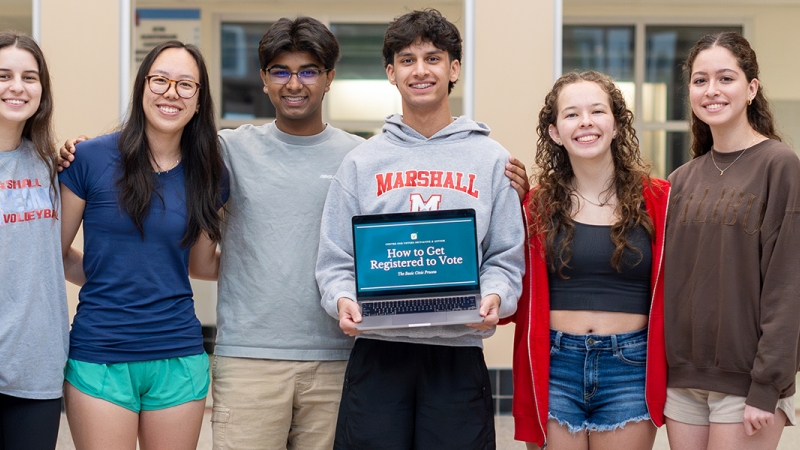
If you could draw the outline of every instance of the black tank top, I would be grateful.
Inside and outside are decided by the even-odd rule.
[[[562,269],[565,280],[555,272],[549,272],[550,304],[552,310],[584,310],[620,312],[649,315],[651,296],[650,289],[652,254],[650,237],[644,227],[640,226],[631,230],[628,240],[639,252],[627,249],[623,253],[621,272],[612,266],[611,261],[615,248],[610,236],[611,226],[591,225],[576,222],[572,245],[572,255],[567,267]],[[558,233],[554,248],[559,248],[565,233]]]

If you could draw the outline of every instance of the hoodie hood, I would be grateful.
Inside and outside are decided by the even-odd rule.
[[[387,117],[384,125],[382,129],[385,138],[389,139],[394,145],[403,146],[413,146],[430,144],[438,145],[444,142],[448,142],[467,139],[477,134],[478,135],[488,136],[491,130],[486,124],[474,121],[464,116],[459,117],[429,138],[427,138],[403,122],[403,116],[399,114],[395,114]]]

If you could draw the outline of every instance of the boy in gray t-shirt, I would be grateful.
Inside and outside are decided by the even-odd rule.
[[[319,308],[320,295],[313,275],[323,202],[332,178],[345,155],[364,140],[323,123],[321,104],[335,75],[334,63],[339,59],[339,44],[326,26],[311,17],[299,17],[293,20],[284,18],[272,25],[261,39],[258,50],[264,90],[276,108],[276,121],[262,126],[245,125],[237,129],[220,131],[223,155],[232,180],[220,251],[213,264],[200,264],[192,276],[215,279],[215,266],[219,267],[219,287],[217,309],[217,338],[213,368],[213,407],[212,424],[214,449],[263,448],[331,448],[334,431],[334,414],[340,398],[346,361],[354,341],[337,330],[336,323]]]

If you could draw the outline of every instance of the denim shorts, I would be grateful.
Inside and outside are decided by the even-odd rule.
[[[577,335],[551,330],[550,335],[551,350],[550,356],[549,419],[554,419],[562,426],[566,426],[570,433],[615,430],[630,422],[638,422],[650,419],[645,399],[645,388],[647,337],[647,328],[633,332],[611,335]]]

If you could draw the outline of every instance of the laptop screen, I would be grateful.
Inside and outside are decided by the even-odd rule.
[[[416,293],[443,293],[479,290],[479,271],[474,210],[467,209],[361,216],[353,217],[354,256],[357,291],[359,298]]]

